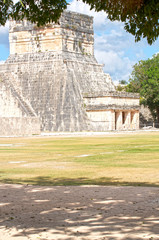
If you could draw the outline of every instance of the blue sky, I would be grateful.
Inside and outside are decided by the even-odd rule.
[[[8,37],[9,39],[8,29],[8,25],[7,23],[5,27],[0,27],[0,61],[2,60],[6,60],[9,54],[9,42]]]
[[[85,4],[81,1],[71,0],[68,9],[71,10],[90,15],[94,17],[94,30],[95,44],[94,42],[95,48],[95,56],[98,62],[104,64],[104,71],[110,74],[114,82],[118,82],[120,80],[128,80],[130,75],[132,71],[132,66],[140,60],[143,60],[152,57],[153,54],[159,52],[159,38],[151,47],[144,39],[139,42],[135,43],[134,37],[130,34],[125,32],[123,24],[120,22],[112,22],[108,20],[104,12],[97,13],[90,10],[89,6]],[[9,55],[8,25],[5,27],[0,27],[0,62],[5,61]]]

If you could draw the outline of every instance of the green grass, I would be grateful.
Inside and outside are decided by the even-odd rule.
[[[38,185],[71,185],[88,184],[111,185],[123,185],[146,186],[159,186],[159,133],[134,134],[128,135],[111,135],[103,137],[78,137],[70,138],[52,137],[42,138],[38,137],[30,138],[0,138],[0,183],[6,183],[35,184]],[[10,146],[6,144],[11,144]]]

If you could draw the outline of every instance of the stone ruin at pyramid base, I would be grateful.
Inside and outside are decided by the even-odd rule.
[[[10,21],[10,29],[9,33],[10,47],[10,55],[4,64],[0,66],[0,136],[13,135],[26,135],[39,134],[41,130],[42,132],[64,131],[94,131],[129,130],[134,130],[139,128],[139,95],[137,94],[122,92],[117,92],[109,75],[103,72],[103,65],[98,64],[94,56],[94,45],[93,18],[86,15],[65,11],[62,15],[58,24],[49,24],[44,27],[39,27],[26,21],[20,22]]]

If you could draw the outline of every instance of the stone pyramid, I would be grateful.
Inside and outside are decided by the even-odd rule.
[[[9,33],[10,45],[10,55],[5,64],[0,66],[0,88],[3,93],[0,98],[0,101],[3,109],[0,116],[5,117],[9,117],[14,116],[22,118],[26,117],[35,118],[39,118],[41,131],[77,131],[92,130],[96,131],[111,130],[115,127],[110,123],[104,124],[102,119],[103,109],[98,106],[108,106],[104,108],[107,112],[107,117],[104,119],[109,119],[108,104],[98,101],[98,97],[116,96],[115,88],[109,75],[103,72],[103,65],[98,64],[94,56],[94,43],[93,18],[86,15],[65,11],[59,20],[58,24],[49,24],[44,27],[39,27],[26,21],[20,22],[10,21],[10,29]],[[138,104],[133,101],[131,108],[135,110]],[[99,116],[92,117],[92,112],[95,110]],[[12,102],[12,110],[6,106]],[[129,98],[138,99],[138,96],[134,97],[129,95]],[[120,98],[125,96],[120,93]],[[111,106],[111,111],[115,110]]]

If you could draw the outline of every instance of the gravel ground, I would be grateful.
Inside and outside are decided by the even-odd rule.
[[[61,136],[63,137],[68,136],[66,137],[71,136],[69,137],[74,136],[78,136],[76,137],[85,136],[104,136],[111,135],[132,134],[137,134],[149,132],[159,132],[159,129],[146,127],[143,129],[131,131],[115,131],[99,132],[42,132],[40,136]]]
[[[149,187],[126,187],[104,186],[59,186],[55,187],[37,186],[0,184],[0,240],[55,240],[77,240],[123,240],[136,239],[159,240],[159,188]]]

